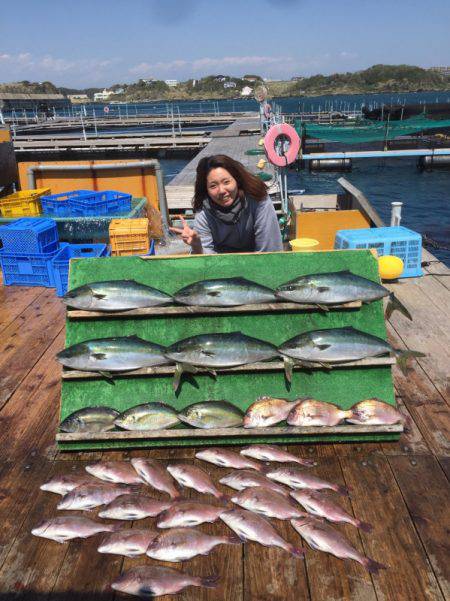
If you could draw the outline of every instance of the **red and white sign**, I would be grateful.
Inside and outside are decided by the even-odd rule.
[[[108,106],[105,106],[103,110],[105,114],[108,114],[110,110]]]

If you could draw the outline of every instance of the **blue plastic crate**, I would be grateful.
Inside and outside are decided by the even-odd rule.
[[[3,274],[3,282],[5,286],[13,285],[32,286],[55,287],[54,272],[52,264],[53,259],[60,249],[49,253],[29,254],[27,256],[15,254],[0,253],[0,263]],[[67,246],[64,242],[61,247]]]
[[[108,191],[96,192],[94,197],[86,198],[82,196],[78,198],[69,198],[69,205],[74,216],[88,216],[117,215],[129,213],[131,209],[131,194],[109,190]]]
[[[404,269],[400,277],[416,277],[422,275],[421,263],[422,245],[422,238],[420,234],[401,226],[390,227],[344,230],[336,231],[335,246],[336,249],[376,249],[379,256],[388,255],[393,255],[399,257],[404,262]]]
[[[0,226],[0,253],[24,255],[44,253],[50,253],[58,250],[59,242],[57,227],[56,223],[52,219],[27,217],[16,220],[11,223]]]
[[[55,255],[52,261],[52,267],[57,296],[62,296],[66,293],[68,286],[69,263],[71,258],[87,258],[107,256],[109,252],[106,244],[67,244]]]
[[[95,198],[96,194],[95,192],[87,190],[76,190],[72,191],[44,196],[41,197],[41,205],[44,214],[55,217],[66,217],[71,215],[71,208],[69,202],[70,198],[82,198],[87,200]]]

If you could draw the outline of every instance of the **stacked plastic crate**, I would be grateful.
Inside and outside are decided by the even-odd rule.
[[[146,218],[138,219],[112,219],[109,228],[111,248],[111,254],[114,256],[143,255],[154,254],[154,246],[149,237],[149,220]]]
[[[41,189],[36,189],[20,191],[4,197],[0,198],[0,214],[5,218],[16,217],[37,216],[41,215],[41,203],[40,201],[42,196],[50,193],[50,188],[39,188]]]
[[[42,208],[45,215],[56,217],[81,217],[115,215],[121,215],[129,213],[131,209],[131,195],[116,191],[110,190],[99,192],[87,190],[76,190],[63,193],[44,196],[41,199]]]

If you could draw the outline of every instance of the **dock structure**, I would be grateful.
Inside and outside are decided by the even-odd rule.
[[[315,601],[323,599],[340,599],[348,601],[443,601],[450,597],[450,568],[448,550],[450,476],[448,358],[449,333],[447,327],[450,302],[450,269],[424,250],[425,276],[389,285],[399,299],[406,304],[414,319],[412,323],[396,312],[387,323],[389,342],[396,348],[421,350],[427,355],[413,360],[406,376],[394,365],[393,372],[397,401],[409,427],[398,442],[290,445],[282,447],[297,456],[317,461],[310,471],[319,477],[350,488],[350,496],[337,500],[348,512],[373,525],[373,531],[367,534],[350,525],[336,526],[359,551],[388,566],[374,577],[355,561],[344,561],[308,547],[303,561],[281,550],[256,544],[220,546],[205,557],[197,557],[179,568],[201,577],[218,573],[219,583],[216,589],[187,588],[179,598],[185,601],[253,601],[267,599],[283,601]],[[52,289],[0,286],[0,419],[1,427],[0,448],[0,512],[2,523],[0,535],[0,576],[1,598],[17,601],[114,601],[117,597],[109,585],[124,571],[151,561],[144,556],[133,559],[97,553],[102,535],[63,544],[30,535],[32,529],[44,519],[76,512],[60,512],[55,508],[61,497],[38,488],[55,475],[83,473],[86,465],[101,460],[128,460],[134,456],[155,459],[166,465],[174,461],[206,466],[194,457],[200,446],[125,451],[59,452],[55,445],[61,390],[61,368],[54,355],[64,347],[65,306]],[[288,521],[277,520],[275,527],[281,536],[296,547],[304,545]],[[216,534],[231,533],[221,521],[199,529]],[[135,528],[155,528],[155,518],[122,525]],[[207,465],[215,483],[225,474],[223,468]],[[204,501],[206,497],[190,491],[188,496]],[[229,495],[230,490],[219,484],[220,491]],[[151,494],[166,498],[152,489]]]
[[[194,193],[194,184],[198,162],[206,156],[218,154],[225,154],[240,162],[250,171],[254,173],[258,173],[257,162],[265,156],[252,156],[245,154],[248,150],[259,148],[258,143],[261,138],[258,115],[239,118],[228,127],[211,133],[211,138],[209,142],[184,168],[181,172],[176,175],[166,187],[166,191],[169,213],[182,213],[191,209],[191,203]],[[277,188],[274,179],[274,167],[267,161],[263,170],[272,176],[270,192],[275,192]]]

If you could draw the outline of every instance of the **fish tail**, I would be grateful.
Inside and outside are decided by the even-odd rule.
[[[181,378],[184,371],[182,364],[177,363],[175,368],[173,382],[173,388],[175,392],[177,391],[180,385]]]
[[[336,485],[335,492],[343,496],[349,496],[350,492],[349,493],[349,488],[346,487],[341,485]]]
[[[356,520],[355,525],[358,528],[365,532],[369,533],[373,530],[373,526],[370,524],[366,522],[364,522],[360,520]]]
[[[413,357],[417,358],[426,356],[426,354],[419,351],[411,350],[393,349],[396,357],[397,364],[405,376],[408,372],[407,362],[409,358]]]
[[[355,412],[351,409],[347,410],[343,410],[341,411],[341,415],[343,419],[349,419],[353,417],[354,413]]]
[[[296,547],[293,545],[289,545],[289,552],[293,555],[299,558],[304,558],[305,552],[306,551],[304,548],[300,547]]]
[[[389,298],[386,308],[385,316],[386,320],[389,320],[393,312],[397,310],[401,313],[408,319],[413,322],[413,319],[407,308],[403,304],[395,295],[394,292],[390,292],[388,299]]]
[[[203,578],[199,578],[199,586],[202,586],[208,588],[213,588],[217,587],[219,579],[219,574],[215,574],[208,577]]]
[[[223,493],[219,493],[213,496],[215,496],[220,501],[227,503],[230,501],[230,496]]]
[[[297,457],[296,463],[306,467],[311,467],[315,465],[316,463],[317,462],[313,459],[305,459]]]
[[[362,563],[370,573],[377,574],[380,569],[388,569],[386,568],[388,567],[383,564],[377,562],[367,557],[366,556],[362,562]]]
[[[237,535],[229,535],[223,538],[226,539],[223,541],[227,544],[241,544],[245,541],[242,538]]]

